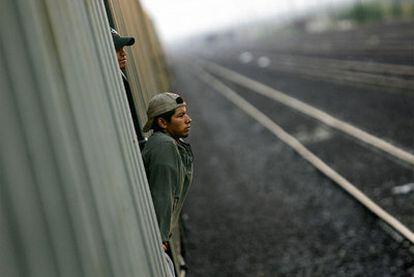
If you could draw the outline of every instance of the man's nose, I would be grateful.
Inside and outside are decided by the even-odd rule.
[[[192,122],[192,120],[190,116],[188,114],[187,117],[187,122],[190,123]]]

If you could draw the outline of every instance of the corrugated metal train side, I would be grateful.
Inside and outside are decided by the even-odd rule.
[[[68,276],[167,276],[158,228],[143,165],[116,58],[109,27],[113,26],[122,34],[135,35],[137,43],[129,49],[129,62],[127,73],[132,87],[135,104],[142,124],[146,119],[145,110],[150,96],[169,89],[168,74],[161,47],[149,20],[137,0],[58,0],[25,1],[21,0],[2,0],[0,6],[1,33],[0,50],[0,128],[0,276],[8,277],[21,276],[45,277]]]

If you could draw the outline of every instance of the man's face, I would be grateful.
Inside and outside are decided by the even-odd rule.
[[[124,48],[124,47],[121,48],[116,50],[118,62],[119,66],[121,70],[125,69],[127,64],[127,54]]]
[[[190,129],[192,120],[188,114],[187,106],[185,105],[186,106],[181,106],[176,109],[174,114],[171,118],[171,122],[165,122],[165,126],[166,126],[164,130],[172,137],[176,139],[180,138],[184,138],[188,136],[189,134]]]

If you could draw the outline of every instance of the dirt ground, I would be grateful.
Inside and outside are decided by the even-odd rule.
[[[186,259],[189,267],[188,276],[349,276],[414,276],[414,254],[391,238],[378,221],[361,206],[297,155],[288,147],[206,84],[202,83],[192,72],[186,60],[174,59],[175,88],[188,100],[194,127],[188,141],[192,144],[195,157],[195,177],[183,214],[186,226]]]

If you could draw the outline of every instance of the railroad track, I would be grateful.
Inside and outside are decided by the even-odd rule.
[[[352,59],[357,60],[361,59],[383,63],[413,65],[414,61],[413,43],[414,39],[413,22],[401,22],[389,24],[381,24],[361,27],[356,29],[345,31],[335,31],[322,33],[318,34],[301,32],[297,33],[279,32],[259,43],[255,40],[245,47],[248,51],[256,51],[258,50],[270,53],[320,57],[336,56],[339,59]]]
[[[286,72],[300,75],[309,78],[316,78],[332,82],[347,83],[353,85],[363,85],[376,86],[395,89],[403,89],[408,91],[412,91],[414,87],[414,66],[389,64],[373,62],[354,61],[326,58],[319,58],[294,55],[274,54],[263,52],[255,52],[251,53],[257,58],[265,58],[269,60],[269,69],[273,70]],[[257,63],[252,62],[249,64],[257,66]]]
[[[220,92],[238,107],[256,120],[262,125],[297,152],[302,157],[310,163],[322,173],[342,188],[374,214],[398,233],[400,238],[403,238],[413,244],[414,242],[414,234],[411,229],[406,226],[394,216],[379,205],[359,189],[357,185],[353,184],[343,176],[336,171],[302,144],[297,138],[287,132],[279,125],[267,115],[246,100],[237,92],[226,84],[226,82],[234,83],[249,90],[251,92],[263,95],[271,101],[275,101],[315,119],[328,126],[345,133],[357,140],[362,141],[366,144],[392,156],[411,166],[414,165],[414,155],[406,151],[388,143],[349,124],[341,121],[305,103],[286,95],[279,91],[218,65],[211,62],[201,61],[197,70],[202,80],[210,85]]]

